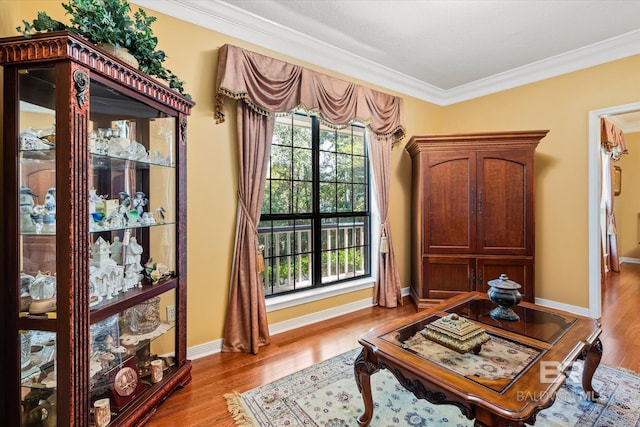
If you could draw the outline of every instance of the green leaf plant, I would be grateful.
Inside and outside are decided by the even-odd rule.
[[[105,43],[118,47],[126,48],[139,62],[139,69],[146,74],[157,77],[168,82],[169,86],[190,99],[190,95],[184,93],[184,82],[177,77],[171,70],[165,68],[163,64],[167,57],[164,51],[156,49],[158,41],[151,28],[151,24],[156,21],[156,17],[147,15],[145,11],[141,9],[131,15],[131,8],[127,0],[70,0],[69,3],[61,3],[67,14],[71,16],[69,25],[53,19],[44,12],[38,12],[37,17],[31,22],[23,21],[24,27],[19,26],[15,29],[26,37],[36,33],[65,30],[73,32],[85,38],[94,44]]]

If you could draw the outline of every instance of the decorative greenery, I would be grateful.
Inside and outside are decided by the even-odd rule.
[[[158,41],[151,28],[151,24],[157,19],[152,16],[148,16],[144,10],[140,9],[131,16],[131,8],[127,0],[70,0],[68,4],[62,3],[62,6],[71,17],[69,25],[53,19],[44,12],[38,12],[37,17],[31,23],[23,20],[24,28],[19,26],[15,29],[27,38],[35,33],[65,30],[71,31],[82,36],[94,44],[107,43],[117,47],[127,48],[130,53],[139,61],[139,69],[143,72],[167,81],[169,86],[189,98],[191,97],[184,92],[184,83],[170,70],[163,66],[166,56],[164,51],[156,49]]]

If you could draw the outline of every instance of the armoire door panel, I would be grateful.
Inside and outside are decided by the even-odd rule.
[[[428,153],[426,168],[429,172],[424,174],[424,196],[423,200],[425,216],[424,233],[425,250],[429,252],[438,252],[442,253],[453,252],[471,252],[475,251],[475,187],[476,165],[474,152],[461,152],[446,152]]]
[[[477,275],[476,290],[483,292],[487,292],[489,288],[488,282],[499,278],[501,274],[505,274],[513,281],[523,286],[519,290],[522,295],[522,301],[535,302],[533,278],[534,274],[533,269],[533,260],[530,256],[526,258],[477,258]]]
[[[423,284],[426,288],[422,293],[431,299],[442,299],[451,297],[461,293],[474,291],[475,263],[475,259],[463,257],[425,257],[423,260]]]
[[[514,151],[510,152],[478,152],[478,183],[477,248],[479,253],[494,254],[523,255],[528,253],[528,246],[531,238],[526,234],[530,230],[528,221],[531,214],[533,191],[533,182],[526,177],[533,165],[531,154],[525,151]]]

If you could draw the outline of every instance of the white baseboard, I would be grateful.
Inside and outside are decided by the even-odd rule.
[[[285,321],[269,325],[269,331],[270,335],[274,335],[321,321],[373,306],[372,299],[368,298],[362,300],[325,310],[309,314]],[[190,347],[187,350],[187,358],[193,360],[221,352],[223,338]],[[409,287],[402,288],[402,297],[409,296]]]
[[[539,298],[535,298],[535,303],[539,305],[547,307],[565,311],[582,316],[590,317],[589,308],[571,305],[558,302],[552,300],[548,300]]]
[[[640,264],[640,259],[636,258],[625,257],[621,257],[620,259],[620,263],[621,263]]]

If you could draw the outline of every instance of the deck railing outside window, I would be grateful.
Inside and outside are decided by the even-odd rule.
[[[313,274],[313,254],[311,253],[312,229],[310,225],[287,226],[259,228],[259,242],[263,249],[263,254],[265,261],[265,269],[263,275],[265,294],[268,296],[311,287]],[[368,230],[367,224],[363,222],[352,222],[345,224],[323,224],[321,229],[322,251],[320,258],[322,283],[334,282],[355,277],[368,275],[369,260],[367,259],[368,249],[366,245]]]

